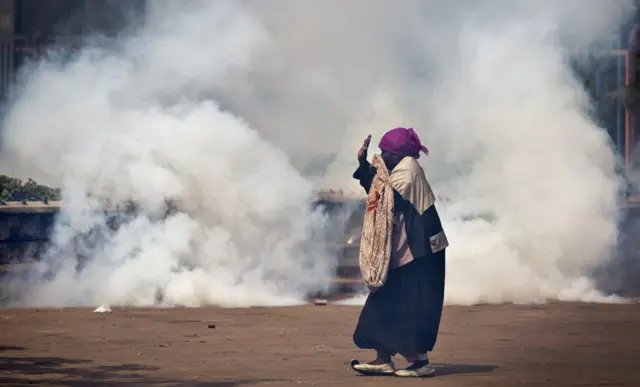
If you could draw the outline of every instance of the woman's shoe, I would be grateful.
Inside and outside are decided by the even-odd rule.
[[[435,368],[427,361],[416,361],[410,366],[404,369],[399,370],[395,371],[395,376],[402,377],[423,377],[432,376],[435,372]]]
[[[375,364],[361,363],[357,360],[353,360],[351,363],[352,369],[364,375],[394,375],[395,371],[394,364],[391,362],[383,364]]]

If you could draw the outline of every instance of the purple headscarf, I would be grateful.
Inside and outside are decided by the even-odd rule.
[[[421,151],[428,155],[428,149],[422,145],[419,137],[412,128],[396,128],[387,132],[382,138],[379,145],[380,149],[397,155],[403,157],[409,156],[418,159]]]

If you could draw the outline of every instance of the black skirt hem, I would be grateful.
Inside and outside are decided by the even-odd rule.
[[[354,344],[361,349],[371,349],[384,351],[390,354],[414,354],[432,351],[436,342],[443,308],[445,277],[445,250],[429,256],[417,259],[402,267],[390,270],[385,285],[374,293],[369,294],[361,313],[353,337]]]

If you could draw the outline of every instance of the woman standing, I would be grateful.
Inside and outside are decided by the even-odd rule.
[[[380,238],[390,238],[390,259],[384,285],[368,295],[353,336],[354,342],[359,348],[376,350],[377,354],[376,360],[366,363],[352,362],[353,369],[364,374],[394,375],[404,377],[418,377],[432,375],[435,371],[426,354],[433,349],[437,337],[443,306],[445,279],[445,250],[448,244],[435,204],[435,197],[421,167],[417,161],[421,152],[428,153],[413,129],[397,128],[386,133],[380,141],[381,157],[386,167],[393,192],[393,210],[391,235],[384,235]],[[368,193],[378,170],[367,161],[367,151],[372,136],[368,136],[358,154],[359,167],[353,176]],[[412,364],[405,369],[395,370],[392,357],[397,354],[403,355]]]

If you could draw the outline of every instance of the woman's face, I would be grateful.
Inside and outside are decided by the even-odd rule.
[[[381,155],[382,158],[387,168],[390,172],[399,164],[402,159],[402,157],[392,153],[382,150]]]

